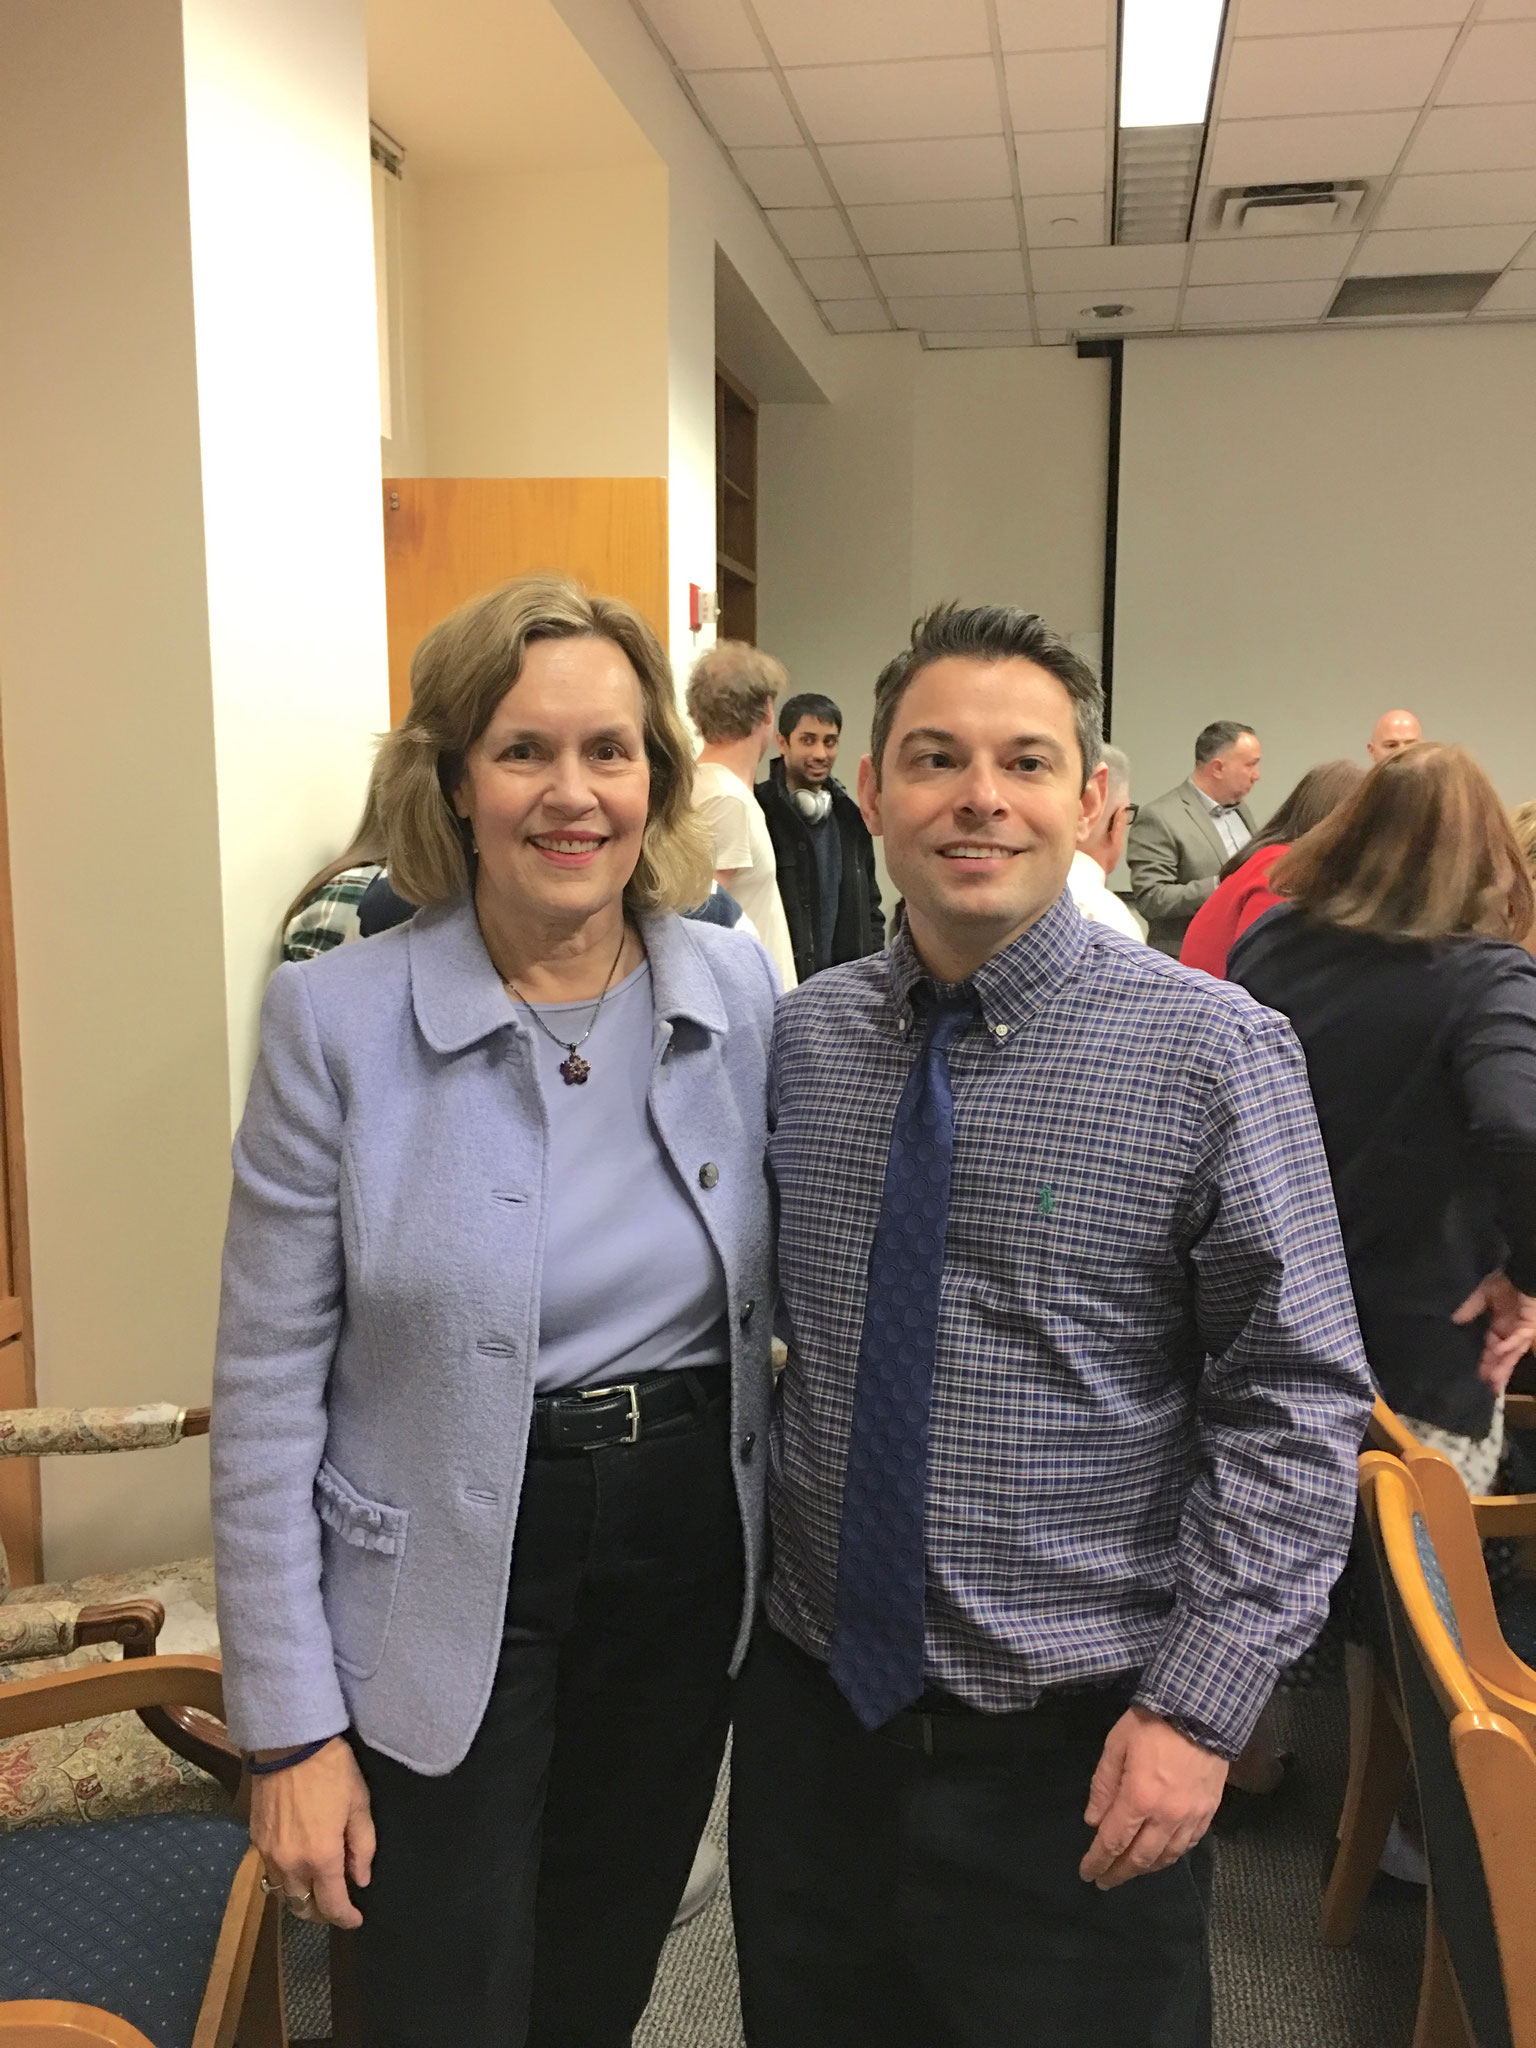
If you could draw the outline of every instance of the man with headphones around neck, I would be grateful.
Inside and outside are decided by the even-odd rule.
[[[774,845],[780,893],[801,982],[819,970],[876,953],[884,946],[885,929],[872,840],[857,805],[832,774],[844,722],[839,705],[824,695],[803,692],[784,701],[778,717],[779,758],[772,763],[769,779],[755,786]]]

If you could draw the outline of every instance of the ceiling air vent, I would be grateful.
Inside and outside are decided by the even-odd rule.
[[[1115,244],[1165,244],[1185,241],[1188,235],[1204,135],[1202,123],[1177,126],[1123,128],[1119,131],[1114,236]]]
[[[1327,181],[1246,186],[1229,190],[1222,195],[1219,218],[1221,229],[1246,235],[1319,233],[1348,228],[1354,221],[1366,193],[1364,182],[1331,182]]]
[[[1395,316],[1420,316],[1466,312],[1474,308],[1500,275],[1499,271],[1351,278],[1344,281],[1329,308],[1326,318],[1337,319]]]

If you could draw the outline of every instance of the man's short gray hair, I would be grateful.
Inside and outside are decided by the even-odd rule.
[[[1253,728],[1245,722],[1225,720],[1211,723],[1200,732],[1195,743],[1195,766],[1200,766],[1225,753],[1243,736],[1258,737]]]
[[[1113,811],[1128,799],[1131,783],[1131,769],[1128,757],[1123,750],[1105,742],[1100,748],[1100,757],[1108,770],[1105,811]]]

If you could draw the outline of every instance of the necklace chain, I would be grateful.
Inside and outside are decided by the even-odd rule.
[[[561,1063],[560,1071],[567,1085],[585,1084],[591,1070],[589,1062],[578,1057],[580,1047],[590,1039],[612,985],[628,936],[627,929],[621,932],[620,943],[585,1031],[574,1041],[566,1041],[550,1028],[537,1009],[508,976],[502,976],[503,985],[523,1004],[535,1024],[551,1041],[565,1050],[568,1058]]]

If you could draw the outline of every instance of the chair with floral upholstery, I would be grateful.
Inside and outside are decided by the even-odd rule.
[[[155,1706],[46,1728],[0,1741],[0,1831],[42,1823],[107,1819],[174,1810],[226,1810],[239,1785],[240,1764],[219,1723],[191,1709]],[[69,1582],[12,1589],[4,1549],[0,1544],[0,1686],[115,1658],[165,1653],[217,1654],[212,1559],[198,1558],[126,1572],[95,1574]],[[132,1407],[52,1408],[0,1411],[0,1456],[89,1455],[156,1449],[208,1431],[209,1411],[156,1402]]]

